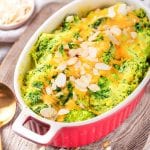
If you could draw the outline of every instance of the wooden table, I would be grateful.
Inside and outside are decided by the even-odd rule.
[[[84,150],[98,150],[103,149],[109,145],[111,146],[112,150],[150,150],[150,139],[148,139],[148,136],[150,132],[150,83],[147,88],[147,90],[141,102],[137,107],[136,109],[128,119],[117,129],[102,140],[100,141],[84,147],[79,149]],[[5,58],[0,67],[0,81],[1,81],[5,82],[13,91],[13,78],[14,70],[17,60],[18,57],[21,51],[28,40],[29,38],[43,21],[54,12],[61,7],[62,7],[62,4],[52,3],[43,9],[39,14],[33,21],[29,27],[21,37],[12,47],[8,54]],[[38,150],[40,146],[39,146],[24,139],[15,134],[11,129],[12,121],[9,125],[5,126],[2,130],[2,138],[4,149],[5,150]],[[15,119],[18,115],[20,111],[19,106],[20,105],[18,105],[16,114],[14,118]],[[54,148],[50,147],[46,149],[49,150],[55,150],[60,148]]]

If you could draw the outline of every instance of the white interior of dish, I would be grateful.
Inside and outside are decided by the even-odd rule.
[[[62,126],[76,126],[91,123],[99,120],[103,118],[104,118],[120,109],[122,107],[126,105],[131,101],[132,101],[135,96],[139,93],[148,82],[150,78],[150,71],[148,72],[146,76],[140,84],[132,94],[128,96],[125,100],[115,107],[109,111],[101,115],[91,119],[80,122],[72,123],[63,123],[51,121],[41,117],[36,114],[29,109],[24,102],[21,96],[21,92],[20,89],[21,83],[19,83],[19,80],[20,76],[24,76],[25,73],[29,70],[32,63],[30,55],[30,50],[31,48],[37,40],[39,36],[42,32],[48,32],[48,33],[57,28],[62,22],[65,17],[70,14],[79,14],[79,15],[94,9],[107,7],[113,5],[117,2],[120,2],[120,0],[91,0],[85,0],[77,0],[67,5],[58,11],[47,20],[35,33],[30,39],[23,50],[22,54],[21,54],[16,67],[14,78],[14,86],[17,98],[21,104],[23,109],[26,109],[27,112],[36,118],[38,118],[42,121],[49,124],[58,124]],[[122,2],[124,2],[130,5],[132,5],[138,8],[144,8],[147,13],[147,14],[150,18],[150,10],[141,3],[141,2],[133,0],[122,0]]]

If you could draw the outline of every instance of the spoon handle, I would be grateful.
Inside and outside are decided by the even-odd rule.
[[[1,134],[1,130],[0,132],[0,150],[2,150],[2,143]]]

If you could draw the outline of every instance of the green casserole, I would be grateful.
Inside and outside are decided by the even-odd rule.
[[[150,22],[143,9],[134,9],[124,3],[118,3],[111,7],[103,9],[98,9],[91,11],[84,16],[80,17],[76,14],[73,14],[66,17],[61,25],[51,33],[42,33],[31,50],[31,55],[33,63],[33,67],[24,76],[22,88],[22,96],[26,104],[37,114],[48,119],[63,122],[73,122],[87,120],[103,113],[111,109],[123,101],[126,97],[132,93],[142,80],[149,69],[150,47]]]

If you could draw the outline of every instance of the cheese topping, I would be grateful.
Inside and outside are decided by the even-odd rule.
[[[31,50],[31,55],[33,62],[33,66],[26,74],[22,81],[22,94],[26,103],[33,111],[42,116],[51,119],[62,122],[67,122],[82,121],[103,113],[111,109],[121,102],[136,88],[143,78],[148,69],[148,60],[150,52],[150,23],[145,12],[141,9],[133,10],[129,9],[130,7],[123,3],[119,3],[109,8],[92,10],[84,19],[75,14],[65,18],[61,26],[60,26],[51,33],[41,33],[37,41]]]

